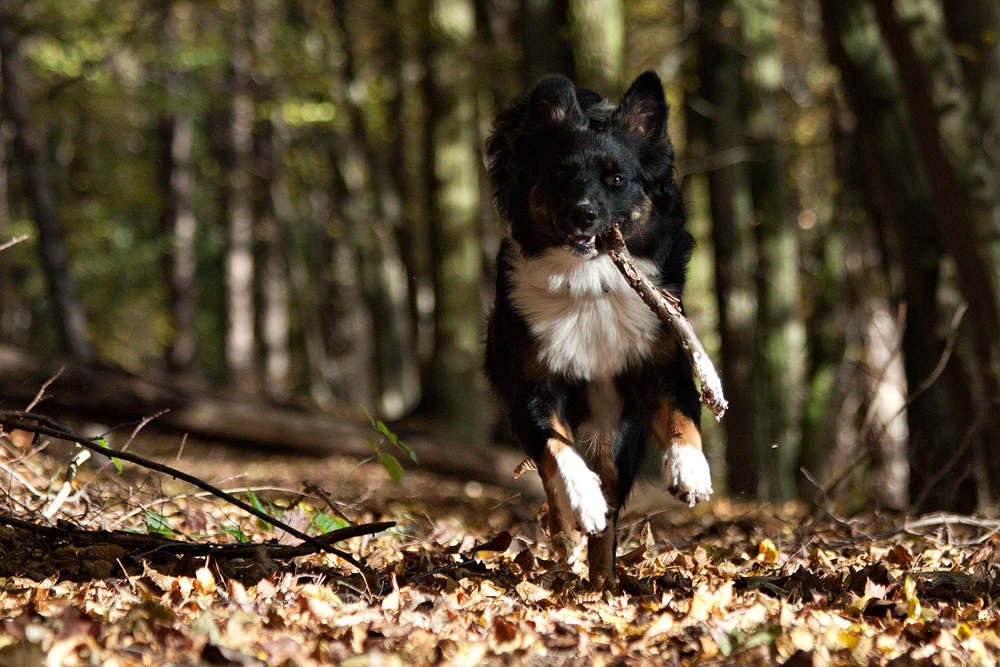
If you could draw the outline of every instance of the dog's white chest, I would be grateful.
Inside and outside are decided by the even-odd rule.
[[[537,257],[527,258],[518,255],[512,266],[512,288],[509,296],[516,311],[524,318],[539,346],[540,359],[550,371],[586,381],[611,377],[649,357],[656,340],[660,322],[624,279],[607,255],[585,260],[562,248],[549,250]],[[659,272],[652,261],[639,259],[635,264],[654,281]]]

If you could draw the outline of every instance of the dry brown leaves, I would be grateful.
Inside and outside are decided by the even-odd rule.
[[[879,539],[863,536],[890,526],[885,520],[851,524],[808,521],[802,506],[738,508],[720,500],[694,514],[682,508],[624,522],[619,550],[620,591],[589,591],[583,559],[572,564],[555,560],[529,511],[536,503],[505,496],[502,491],[414,474],[395,488],[377,468],[365,468],[350,492],[368,499],[341,509],[356,521],[398,520],[393,530],[340,543],[383,575],[383,590],[371,590],[357,573],[330,555],[315,555],[288,562],[163,556],[154,552],[137,553],[114,544],[55,545],[20,531],[0,527],[0,665],[100,665],[223,664],[246,665],[694,665],[995,665],[1000,654],[1000,543],[977,527],[950,526],[924,536],[905,531]],[[173,530],[208,541],[233,540],[232,523],[258,542],[275,536],[233,509],[168,488],[156,488],[155,508]],[[134,490],[148,478],[108,480],[93,473],[88,489],[67,501],[58,518],[105,529],[142,528],[141,504],[154,502]],[[47,483],[61,459],[40,454],[20,461],[11,446],[2,453],[0,512],[34,518],[59,483]],[[321,502],[315,497],[270,495],[271,502],[308,517]],[[128,501],[111,507],[115,492]]]

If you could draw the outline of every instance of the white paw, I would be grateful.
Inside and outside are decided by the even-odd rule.
[[[708,500],[713,491],[710,470],[706,459],[702,451],[694,447],[687,445],[672,444],[668,447],[664,457],[664,469],[669,489],[678,499],[692,507],[697,503]]]
[[[571,509],[578,522],[581,529],[588,534],[600,533],[607,527],[606,516],[608,509],[601,487],[598,475],[588,468],[586,464],[576,451],[567,447],[557,455],[558,478],[561,482]]]

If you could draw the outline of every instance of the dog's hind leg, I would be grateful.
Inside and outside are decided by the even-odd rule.
[[[591,588],[598,589],[616,582],[615,562],[616,540],[616,532],[613,520],[608,527],[602,532],[588,537],[588,553],[589,577]]]

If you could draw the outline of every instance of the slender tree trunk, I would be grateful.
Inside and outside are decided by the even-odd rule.
[[[765,422],[768,464],[761,467],[770,500],[787,500],[794,495],[801,448],[805,373],[805,329],[800,302],[800,254],[797,219],[798,208],[793,185],[788,181],[789,161],[788,147],[782,139],[782,129],[789,123],[783,112],[783,64],[777,38],[781,19],[778,0],[766,0],[743,7],[744,31],[752,54],[750,84],[756,100],[749,119],[756,159],[749,167],[756,220],[756,241],[760,254],[758,281],[759,306],[758,321],[761,349],[762,387],[766,395],[761,421]]]
[[[254,101],[257,108],[271,109],[269,116],[256,121],[254,132],[254,193],[256,228],[256,279],[259,285],[259,320],[257,328],[260,340],[261,366],[264,393],[274,400],[288,400],[291,395],[291,377],[289,272],[286,260],[287,236],[286,231],[290,210],[286,189],[285,157],[288,146],[288,138],[281,107],[278,78],[273,76],[268,66],[275,58],[273,17],[264,5],[256,6],[253,19],[253,50],[260,72],[255,76]]]
[[[378,388],[378,411],[393,420],[411,409],[419,399],[419,368],[414,339],[414,329],[410,306],[409,281],[396,235],[404,227],[399,157],[368,131],[363,110],[345,91],[357,82],[359,57],[356,44],[360,37],[353,32],[349,4],[340,0],[334,0],[335,19],[344,41],[344,96],[350,116],[354,158],[363,176],[353,187],[353,235],[360,250],[362,287],[373,322],[375,374]],[[397,60],[388,62],[389,73],[402,67]],[[399,114],[399,107],[390,104],[389,113]],[[368,206],[365,195],[369,195],[375,204]],[[383,34],[388,40],[392,45],[392,34]]]
[[[195,327],[196,305],[195,291],[196,255],[195,238],[197,223],[191,201],[194,186],[191,161],[193,138],[193,120],[181,111],[165,115],[161,120],[160,130],[161,146],[161,186],[164,202],[161,224],[162,235],[170,244],[163,262],[168,288],[168,309],[170,314],[171,332],[166,354],[168,367],[172,370],[182,372],[191,371],[197,340]]]
[[[237,10],[238,22],[236,40],[231,67],[231,104],[226,146],[227,157],[225,202],[226,246],[225,270],[226,280],[226,338],[225,353],[227,376],[231,385],[239,390],[252,392],[257,388],[253,246],[254,232],[250,176],[252,163],[254,107],[252,91],[252,54],[250,42],[252,31],[253,0],[241,0]]]
[[[578,75],[571,40],[569,0],[520,0],[520,41],[523,54],[520,60],[522,73],[522,90],[528,90],[543,77],[552,73],[560,73],[575,81]]]
[[[975,500],[974,489],[960,481],[973,459],[969,450],[947,474],[940,475],[954,455],[955,444],[963,441],[975,421],[975,407],[968,379],[956,354],[936,381],[929,383],[946,345],[938,332],[952,314],[941,315],[937,299],[943,249],[935,210],[916,148],[889,53],[874,29],[875,16],[865,2],[825,0],[822,4],[825,38],[830,59],[840,69],[847,97],[857,119],[856,144],[862,172],[860,181],[875,223],[886,227],[891,263],[902,267],[902,294],[906,307],[902,346],[910,404],[907,411],[910,499],[921,497],[920,511],[949,507],[972,510]]]
[[[38,232],[38,249],[47,280],[53,307],[53,317],[64,352],[77,360],[86,362],[95,359],[89,335],[86,315],[79,298],[77,285],[71,274],[64,229],[58,213],[43,142],[34,124],[27,92],[24,87],[24,63],[21,51],[21,37],[18,31],[18,17],[4,8],[0,13],[0,102],[5,117],[14,125],[13,153],[20,169],[26,199],[30,206]]]
[[[272,399],[287,400],[291,394],[291,361],[289,341],[290,322],[289,279],[286,260],[288,207],[283,162],[287,140],[280,113],[276,108],[271,118],[262,122],[258,130],[257,172],[260,177],[258,227],[259,232],[258,255],[258,277],[260,284],[260,334],[263,359],[264,390]]]
[[[576,84],[589,87],[609,96],[619,92],[623,83],[625,54],[625,29],[623,0],[569,0],[569,14],[572,42],[576,65]]]
[[[947,27],[939,5],[931,0],[874,0],[876,17],[895,60],[904,97],[915,132],[916,142],[932,195],[931,199],[941,227],[945,245],[957,266],[962,293],[967,300],[978,369],[988,402],[984,413],[993,444],[1000,429],[1000,299],[1000,176],[986,149],[990,143],[975,115],[975,94],[968,89],[955,47],[948,39]],[[969,475],[975,470],[989,470],[990,489],[976,489],[980,501],[1000,491],[1000,457],[989,455],[980,447],[972,447],[977,459],[973,469],[961,471]],[[980,89],[989,85],[980,81]]]
[[[168,307],[171,329],[166,351],[166,364],[174,372],[189,372],[193,364],[197,341],[195,326],[196,308],[196,255],[195,238],[197,223],[193,208],[194,181],[192,159],[194,124],[190,114],[183,110],[185,86],[182,75],[167,66],[164,76],[164,112],[160,120],[159,132],[160,146],[160,184],[162,203],[160,226],[162,237],[170,244],[162,257],[163,273],[167,285]],[[166,2],[163,8],[164,53],[169,55],[177,52],[179,41],[173,13],[174,2]]]
[[[0,262],[0,342],[9,344],[13,343],[15,328],[15,311],[18,298],[9,262]],[[8,164],[9,146],[8,129],[13,130],[9,122],[0,118],[0,243],[6,242],[10,236],[10,222],[9,179]]]
[[[467,0],[431,0],[427,7],[426,35],[432,66],[424,88],[428,124],[425,137],[427,161],[425,179],[429,186],[427,207],[430,221],[432,258],[435,269],[435,349],[429,372],[425,376],[425,406],[430,413],[449,422],[466,437],[477,438],[483,435],[485,426],[480,418],[484,388],[481,378],[482,306],[479,295],[481,264],[479,231],[478,192],[480,161],[476,140],[475,95],[469,58],[474,30],[472,7]]]
[[[721,26],[720,17],[722,12],[733,7],[725,0],[711,0],[702,5],[702,27],[699,37],[699,74],[701,103],[692,105],[703,113],[691,115],[690,124],[696,140],[702,144],[710,161],[718,159],[719,165],[709,171],[710,205],[712,221],[712,238],[716,256],[716,285],[720,322],[722,377],[731,406],[723,422],[726,434],[727,490],[734,496],[753,498],[759,493],[761,463],[764,459],[760,417],[762,400],[757,367],[757,320],[758,304],[755,280],[757,261],[753,235],[753,215],[749,173],[746,162],[728,157],[745,148],[742,89],[742,60],[738,50],[739,38],[738,28]]]

